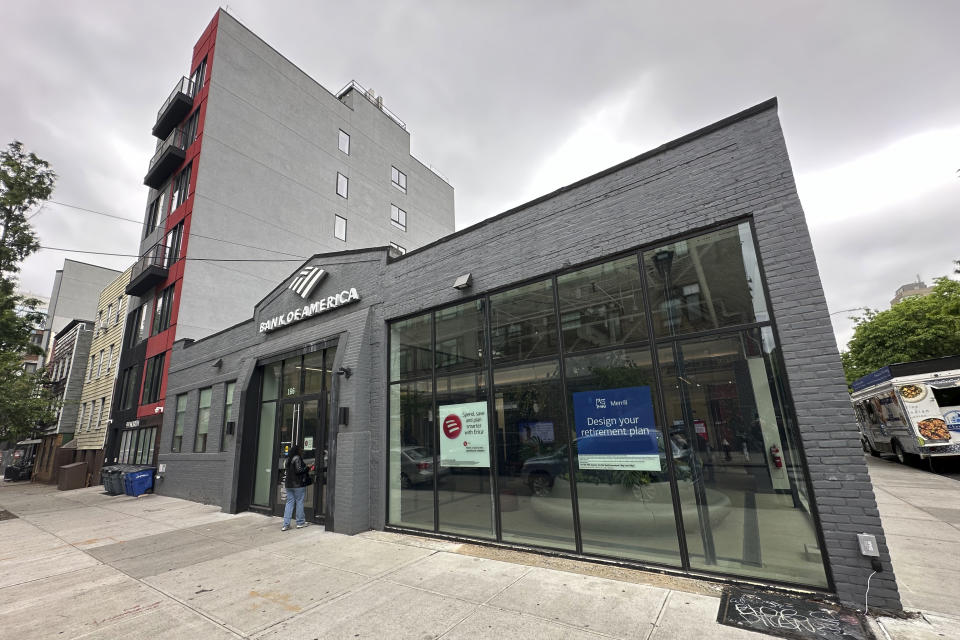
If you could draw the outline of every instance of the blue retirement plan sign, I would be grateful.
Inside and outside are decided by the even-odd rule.
[[[574,414],[577,439],[578,465],[580,469],[603,470],[619,470],[662,471],[650,386],[643,386],[594,391],[577,392],[573,394]]]

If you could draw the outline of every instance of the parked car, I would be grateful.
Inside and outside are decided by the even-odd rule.
[[[422,446],[408,446],[401,448],[400,453],[401,468],[400,479],[400,486],[404,489],[417,485],[433,481],[434,473],[434,465],[433,456],[428,449]],[[441,467],[438,476],[438,480],[445,478],[451,471],[447,468]]]
[[[528,458],[522,465],[521,472],[524,482],[535,496],[545,496],[550,494],[556,477],[569,473],[569,460],[568,445],[563,445],[554,451],[544,455]],[[683,433],[683,428],[672,430],[670,440],[672,453],[675,463],[690,463],[691,451]],[[659,455],[661,459],[661,468],[666,472],[666,456],[661,443]]]

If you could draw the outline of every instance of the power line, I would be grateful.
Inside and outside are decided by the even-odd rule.
[[[225,258],[209,258],[185,257],[179,259],[183,260],[207,262],[303,262],[304,258],[276,259],[248,259],[239,258],[235,259]],[[136,254],[130,254],[81,250],[44,246],[38,247],[42,250],[48,250],[106,256],[139,258],[140,256]]]
[[[57,201],[50,200],[47,202],[82,211],[115,219],[123,221],[132,222],[140,225],[144,224],[142,220],[133,219],[86,208]]]

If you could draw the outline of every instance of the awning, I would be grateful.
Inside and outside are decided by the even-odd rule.
[[[67,443],[62,445],[59,449],[77,449],[77,444],[78,442],[76,438],[74,438]]]
[[[27,440],[21,441],[15,444],[18,446],[24,445],[41,444],[43,440],[39,439],[31,439]]]

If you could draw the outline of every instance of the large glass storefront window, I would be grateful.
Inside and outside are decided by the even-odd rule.
[[[800,441],[770,320],[750,224],[741,223],[391,323],[388,524],[620,559],[820,587],[828,585],[800,452]]]

